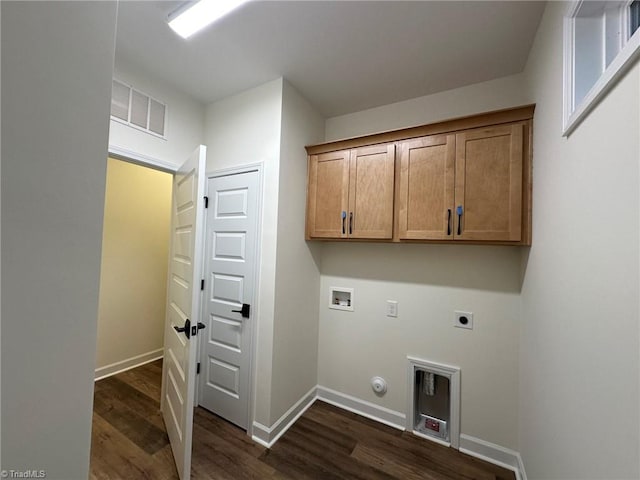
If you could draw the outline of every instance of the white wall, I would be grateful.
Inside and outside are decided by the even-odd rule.
[[[319,384],[405,414],[407,354],[461,367],[461,432],[517,451],[518,349],[520,322],[520,248],[510,247],[443,245],[343,244],[330,242],[323,248],[321,266],[319,350]],[[330,119],[326,123],[326,139],[331,140],[422,124],[454,117],[521,105],[528,103],[523,91],[522,76],[517,75]],[[355,287],[355,312],[351,313],[328,309],[330,286]],[[474,312],[474,328],[471,332],[452,327],[454,309]],[[368,382],[373,375],[382,375],[389,384],[389,392],[381,399],[372,392]],[[385,317],[385,300],[398,300],[400,316],[396,319]]]
[[[116,2],[2,2],[2,116],[6,119],[2,126],[2,300],[2,365],[2,469],[44,469],[50,479],[84,479],[88,477],[95,347],[106,163],[108,139],[108,119],[114,51]]]
[[[333,244],[325,246],[321,263],[322,281],[320,296],[319,384],[338,391],[405,414],[407,355],[461,367],[461,432],[509,448],[517,448],[517,363],[518,357],[520,262],[518,249],[509,247],[427,245]],[[328,309],[330,287],[350,287],[355,289],[354,313]],[[474,315],[474,330],[453,328],[453,310],[471,311]],[[390,388],[385,396],[378,398],[371,389],[369,379],[377,374],[386,379]],[[398,318],[385,317],[386,300],[398,300]]]
[[[317,383],[318,316],[317,301],[320,277],[316,261],[318,245],[308,245],[304,240],[306,189],[306,144],[322,142],[324,134],[324,120],[294,88],[281,78],[251,90],[207,106],[205,125],[205,142],[207,146],[207,171],[213,171],[260,162],[264,165],[264,181],[259,289],[259,304],[256,318],[258,339],[256,364],[255,421],[269,427]]]
[[[523,75],[513,75],[489,81],[408,100],[328,119],[326,123],[326,141],[330,141],[419,125],[479,113],[527,104],[527,99],[523,86]]]
[[[276,264],[275,319],[274,329],[271,422],[275,421],[317,383],[318,319],[318,294],[320,286],[320,275],[317,261],[320,245],[315,242],[304,242],[307,165],[304,146],[321,142],[324,136],[324,118],[285,80],[283,86],[279,190],[277,259]]]
[[[637,64],[575,130],[569,138],[562,138],[562,15],[566,4],[550,2],[547,7],[525,71],[532,100],[537,103],[534,123],[533,238],[522,291],[523,317],[520,369],[520,447],[529,479],[639,479],[639,304],[639,232],[638,209],[640,141],[640,72]]]
[[[130,151],[158,162],[159,165],[174,169],[181,165],[198,146],[203,143],[204,127],[204,106],[187,95],[164,83],[155,78],[151,78],[135,66],[125,62],[117,56],[114,70],[113,77],[151,96],[167,105],[166,138],[164,139],[123,124],[114,120],[110,120],[109,145],[114,153],[125,154]]]
[[[162,356],[165,316],[171,221],[171,207],[173,174],[122,161],[109,158],[107,170],[98,319],[98,336],[96,360],[96,377],[100,377]]]
[[[272,361],[273,357],[274,314],[278,209],[280,142],[283,80],[279,79],[261,86],[207,106],[205,120],[205,143],[207,147],[207,172],[261,162],[263,166],[263,185],[261,236],[259,243],[261,249],[260,270],[257,283],[258,293],[258,308],[254,309],[258,340],[255,362],[257,368],[254,392],[256,409],[255,420],[266,426],[270,426]]]

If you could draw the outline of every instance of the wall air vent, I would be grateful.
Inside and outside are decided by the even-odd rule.
[[[114,120],[159,137],[165,138],[166,120],[167,109],[166,105],[120,81],[114,79],[112,88],[111,117]]]

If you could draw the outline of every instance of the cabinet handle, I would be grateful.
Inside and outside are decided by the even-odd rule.
[[[353,212],[350,212],[349,223],[349,234],[352,234],[353,215]]]
[[[450,236],[452,232],[451,231],[451,209],[448,209],[447,212],[448,212],[447,227],[447,235]]]
[[[346,211],[342,211],[341,215],[342,221],[342,234],[344,235],[346,232]]]
[[[457,235],[461,235],[462,232],[461,221],[463,213],[463,208],[461,205],[457,207],[456,212],[458,216],[458,222]]]

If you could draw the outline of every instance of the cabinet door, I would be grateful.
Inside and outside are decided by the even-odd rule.
[[[437,135],[400,142],[400,172],[398,202],[398,221],[399,239],[419,239],[434,240],[453,239],[455,162],[455,135]]]
[[[391,239],[393,232],[393,211],[395,148],[395,144],[384,144],[361,148],[352,149],[350,161],[349,214],[348,222],[349,237],[367,239]]]
[[[517,123],[466,131],[456,135],[456,163],[455,200],[456,210],[454,240],[520,241],[522,225],[523,139],[523,123]]]
[[[345,150],[309,156],[309,173],[307,219],[307,238],[339,238],[347,236],[346,227],[347,222],[349,175],[349,150]]]

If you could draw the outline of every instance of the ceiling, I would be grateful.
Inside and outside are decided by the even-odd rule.
[[[522,72],[544,8],[544,2],[516,1],[499,2],[487,1],[460,2],[456,1],[301,1],[255,1],[244,6],[187,40],[180,38],[167,26],[166,17],[183,2],[167,1],[129,1],[119,2],[116,60],[135,65],[150,76],[173,86],[203,103],[216,101],[283,76],[327,118]]]

